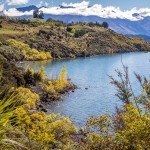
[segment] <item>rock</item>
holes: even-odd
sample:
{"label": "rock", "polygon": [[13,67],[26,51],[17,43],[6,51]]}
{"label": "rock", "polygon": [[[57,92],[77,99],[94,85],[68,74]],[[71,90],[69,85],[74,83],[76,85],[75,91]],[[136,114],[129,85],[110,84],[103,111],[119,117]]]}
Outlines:
{"label": "rock", "polygon": [[42,34],[47,34],[47,31],[43,30],[39,30],[39,35]]}
{"label": "rock", "polygon": [[48,94],[47,98],[49,99],[53,96],[51,94]]}
{"label": "rock", "polygon": [[42,108],[43,108],[43,105],[39,104],[39,107]]}
{"label": "rock", "polygon": [[41,111],[46,112],[48,111],[44,108],[42,108]]}
{"label": "rock", "polygon": [[85,90],[88,90],[88,88],[85,88]]}
{"label": "rock", "polygon": [[32,113],[30,114],[37,112],[38,109],[33,109],[28,111],[30,112],[28,113]]}

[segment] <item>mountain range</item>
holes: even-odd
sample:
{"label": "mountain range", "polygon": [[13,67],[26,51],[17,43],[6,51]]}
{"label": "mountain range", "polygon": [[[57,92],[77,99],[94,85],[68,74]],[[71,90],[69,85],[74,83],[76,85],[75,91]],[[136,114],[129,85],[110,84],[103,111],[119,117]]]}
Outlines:
{"label": "mountain range", "polygon": [[34,5],[29,5],[31,6],[24,7],[16,8],[18,11],[23,12],[35,10],[36,10],[40,9],[38,7]]}
{"label": "mountain range", "polygon": [[[136,21],[132,21],[128,19],[112,18],[104,18],[97,16],[89,15],[91,16],[75,15],[58,15],[48,14],[44,14],[44,19],[52,18],[52,19],[64,21],[65,23],[76,22],[97,22],[101,23],[104,22],[108,22],[110,28],[117,32],[125,35],[142,36],[143,38],[146,37],[146,41],[148,39],[150,39],[150,21],[150,17],[145,17],[144,19]],[[46,7],[43,6],[39,8],[33,5],[30,6],[26,7],[17,8],[18,11],[23,12],[28,11],[41,9]],[[20,16],[20,18],[32,18],[32,16],[30,15],[23,15],[25,16]],[[71,7],[66,7],[61,5],[58,7],[65,9],[67,9]],[[138,16],[138,14],[133,14],[133,16]]]}

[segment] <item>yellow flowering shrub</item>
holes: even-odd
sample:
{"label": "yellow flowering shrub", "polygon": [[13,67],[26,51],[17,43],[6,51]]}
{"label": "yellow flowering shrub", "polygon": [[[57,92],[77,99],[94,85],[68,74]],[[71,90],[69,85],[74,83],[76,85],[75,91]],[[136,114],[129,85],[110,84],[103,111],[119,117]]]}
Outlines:
{"label": "yellow flowering shrub", "polygon": [[31,47],[27,44],[22,43],[24,42],[17,41],[13,39],[10,39],[6,41],[12,46],[20,50],[21,55],[23,55],[25,60],[44,60],[51,59],[52,57],[50,53],[48,52],[39,52],[38,50],[30,48]]}
{"label": "yellow flowering shrub", "polygon": [[55,94],[56,92],[55,87],[53,83],[54,82],[50,80],[50,82],[49,80],[46,86],[45,85],[45,89],[48,93]]}
{"label": "yellow flowering shrub", "polygon": [[56,90],[59,91],[63,89],[69,85],[69,81],[67,77],[67,73],[65,65],[64,67],[63,65],[61,73],[59,74],[59,78],[54,81],[54,85]]}
{"label": "yellow flowering shrub", "polygon": [[70,83],[69,79],[67,77],[66,69],[67,68],[63,67],[61,72],[58,78],[55,78],[47,79],[46,76],[45,68],[43,67],[39,70],[36,72],[28,67],[25,71],[24,76],[25,81],[26,85],[34,89],[34,90],[37,94],[40,93],[41,93],[40,96],[41,101],[50,101],[59,100],[61,98],[61,94],[65,94],[68,91],[74,88]]}
{"label": "yellow flowering shrub", "polygon": [[44,67],[42,65],[41,69],[38,70],[37,75],[40,76],[41,80],[47,79],[46,78],[46,72]]}
{"label": "yellow flowering shrub", "polygon": [[40,99],[39,95],[35,93],[33,93],[29,90],[31,89],[20,87],[15,91],[18,93],[18,97],[20,101],[20,102],[24,104],[24,108],[29,109],[35,108]]}
{"label": "yellow flowering shrub", "polygon": [[150,146],[149,140],[150,136],[150,125],[149,127],[150,121],[150,117],[148,114],[144,113],[140,115],[139,114],[139,110],[131,104],[127,104],[126,106],[125,104],[123,110],[119,113],[115,115],[111,116],[102,115],[102,116],[96,118],[92,117],[89,118],[86,128],[82,129],[82,133],[80,130],[81,135],[83,135],[83,141],[87,146],[88,144],[88,149],[92,150],[103,149],[127,150],[133,149],[134,150],[144,150],[149,148]]}
{"label": "yellow flowering shrub", "polygon": [[[150,137],[150,117],[149,115],[144,113],[144,114],[139,115],[137,108],[134,108],[134,106],[130,104],[129,105],[125,105],[124,108],[123,112],[116,116],[114,120],[114,125],[116,125],[117,129],[115,132],[115,136],[117,144],[120,148],[125,149],[134,149],[141,150],[148,149],[148,148],[150,145],[149,140],[148,140]],[[118,127],[119,124],[119,129]]]}
{"label": "yellow flowering shrub", "polygon": [[67,77],[67,73],[65,65],[64,67],[63,65],[62,70],[59,75],[59,77],[55,79],[45,80],[46,81],[42,83],[44,87],[45,91],[51,94],[57,94],[61,91],[65,89],[70,83],[69,84],[69,79]]}
{"label": "yellow flowering shrub", "polygon": [[[18,133],[21,133],[21,138],[17,141],[20,141],[24,143],[29,149],[37,149],[35,150],[50,149],[55,148],[62,147],[68,143],[71,142],[71,134],[75,134],[77,132],[77,128],[73,125],[69,118],[66,118],[58,114],[53,114],[47,115],[43,112],[36,112],[31,114],[26,111],[23,107],[18,107],[15,112],[17,117],[16,123],[17,125],[14,130]],[[22,138],[26,139],[23,141],[21,141]]]}

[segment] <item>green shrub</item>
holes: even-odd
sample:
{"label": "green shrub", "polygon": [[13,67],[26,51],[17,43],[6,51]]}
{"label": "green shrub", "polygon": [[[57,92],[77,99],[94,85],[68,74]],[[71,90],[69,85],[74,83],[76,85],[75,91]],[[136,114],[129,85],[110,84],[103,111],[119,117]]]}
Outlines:
{"label": "green shrub", "polygon": [[74,36],[77,38],[84,35],[85,33],[86,35],[86,30],[76,30]]}
{"label": "green shrub", "polygon": [[68,31],[66,32],[71,32],[72,30],[72,28],[68,26],[66,30]]}

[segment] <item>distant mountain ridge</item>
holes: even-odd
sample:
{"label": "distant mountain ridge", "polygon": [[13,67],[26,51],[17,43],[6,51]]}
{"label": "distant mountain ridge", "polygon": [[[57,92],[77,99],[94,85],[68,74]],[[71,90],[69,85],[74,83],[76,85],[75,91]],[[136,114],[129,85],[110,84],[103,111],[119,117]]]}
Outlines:
{"label": "distant mountain ridge", "polygon": [[52,18],[52,19],[61,20],[65,22],[65,23],[76,22],[96,22],[96,21],[100,23],[104,22],[108,22],[110,28],[119,33],[126,34],[139,35],[150,35],[150,27],[149,29],[150,23],[150,17],[146,17],[145,19],[138,21],[132,21],[125,19],[119,19],[105,18],[101,18],[97,16],[90,16],[66,15],[55,15],[45,14],[45,19]]}
{"label": "distant mountain ridge", "polygon": [[23,12],[35,10],[38,10],[42,8],[48,8],[45,6],[38,7],[34,5],[32,5],[30,6],[24,7],[16,8],[17,10]]}
{"label": "distant mountain ridge", "polygon": [[25,7],[15,8],[19,11],[24,12],[28,11],[37,10],[39,9],[37,6],[33,5]]}
{"label": "distant mountain ridge", "polygon": [[[119,33],[121,33],[127,35],[145,35],[150,36],[150,17],[146,17],[142,20],[136,21],[132,21],[127,19],[113,18],[103,18],[96,16],[90,16],[72,15],[60,15],[44,14],[44,19],[52,18],[52,19],[64,21],[65,23],[76,22],[97,22],[101,23],[105,21],[109,23],[110,28]],[[39,8],[33,5],[28,7],[17,8],[17,10],[23,12],[27,11],[36,10],[43,8],[44,7],[41,7]],[[71,6],[66,7],[61,5],[59,6],[65,9],[70,8],[74,8]],[[32,16],[22,16],[19,18],[32,18]],[[134,16],[138,16],[138,14],[133,14]]]}
{"label": "distant mountain ridge", "polygon": [[60,8],[66,9],[71,8],[76,8],[72,6],[67,6],[59,5]]}

